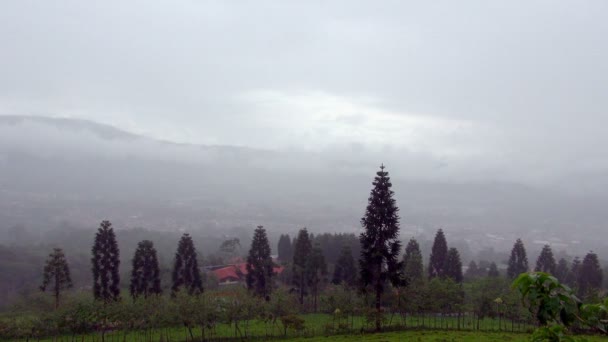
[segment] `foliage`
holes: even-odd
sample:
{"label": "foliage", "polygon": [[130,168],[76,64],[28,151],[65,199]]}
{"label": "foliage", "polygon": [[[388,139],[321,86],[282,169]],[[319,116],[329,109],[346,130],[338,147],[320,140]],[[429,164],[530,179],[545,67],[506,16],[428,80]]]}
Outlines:
{"label": "foliage", "polygon": [[160,272],[156,249],[151,241],[147,240],[139,242],[132,261],[132,267],[130,287],[130,294],[134,300],[142,294],[146,299],[149,295],[157,295],[162,293],[160,282]]}
{"label": "foliage", "polygon": [[550,245],[546,244],[543,248],[537,260],[536,264],[535,271],[539,272],[543,272],[551,274],[555,274],[556,264],[554,256]]}
{"label": "foliage", "polygon": [[428,270],[429,278],[440,277],[445,276],[445,268],[448,251],[447,242],[443,230],[439,229],[436,234],[433,245],[431,254],[429,260]]}
{"label": "foliage", "polygon": [[569,267],[568,263],[564,258],[560,258],[560,259],[557,264],[555,271],[553,275],[561,282],[566,282],[569,271]]}
{"label": "foliage", "polygon": [[293,259],[293,284],[297,286],[299,290],[299,298],[300,304],[303,304],[303,300],[306,293],[308,278],[307,270],[308,260],[312,251],[312,246],[310,238],[306,228],[302,228],[299,232],[295,244]]}
{"label": "foliage", "polygon": [[347,245],[343,245],[341,251],[340,256],[335,265],[334,269],[334,273],[332,279],[332,283],[337,285],[343,283],[349,286],[355,286],[357,279],[357,272],[351,248]]}
{"label": "foliage", "polygon": [[203,292],[202,282],[198,265],[197,254],[193,241],[189,234],[185,233],[179,241],[177,251],[175,255],[173,272],[172,275],[173,282],[172,289],[172,294],[175,295],[181,288],[185,288],[189,294],[197,294]]}
{"label": "foliage", "polygon": [[322,282],[326,282],[327,270],[327,265],[321,249],[319,245],[315,243],[315,246],[312,250],[306,266],[307,269],[306,272],[308,276],[308,284],[311,289],[313,295],[314,301],[314,306],[315,312],[317,309],[317,300],[319,293],[320,287]]}
{"label": "foliage", "polygon": [[528,262],[525,248],[523,243],[521,239],[517,239],[512,249],[510,257],[508,263],[507,274],[510,279],[514,279],[515,278],[522,273],[528,272]]}
{"label": "foliage", "polygon": [[445,267],[444,271],[446,277],[451,279],[457,283],[461,283],[463,279],[462,268],[462,264],[460,258],[460,254],[456,248],[450,248],[447,255],[445,262]]}
{"label": "foliage", "polygon": [[597,255],[593,252],[589,252],[584,258],[579,270],[578,275],[578,292],[579,296],[593,296],[595,291],[599,290],[601,288],[603,276],[602,270],[599,264]]}
{"label": "foliage", "polygon": [[[399,223],[398,208],[393,197],[394,193],[391,189],[392,185],[388,172],[384,171],[385,167],[382,165],[375,178],[365,214],[361,221],[364,231],[360,234],[361,250],[360,266],[361,284],[364,291],[370,285],[376,295],[376,307],[377,315],[380,315],[381,303],[381,297],[385,287],[385,283],[388,279],[395,285],[403,285],[402,263],[397,260],[401,249],[401,244],[398,239],[399,233]],[[380,330],[382,322],[379,316],[376,322],[376,330]]]}
{"label": "foliage", "polygon": [[95,237],[95,241],[92,250],[92,257],[93,287],[95,299],[106,301],[116,301],[120,299],[120,289],[119,285],[120,281],[119,268],[120,262],[119,255],[119,251],[114,231],[110,222],[106,220],[101,222]]}
{"label": "foliage", "polygon": [[[59,303],[61,292],[72,287],[73,285],[68,264],[62,249],[58,248],[54,248],[52,252],[47,259],[43,274],[43,281],[40,290],[44,292],[49,286],[52,286],[52,290],[55,300],[55,308],[59,307]],[[51,285],[51,281],[53,281],[52,285]]]}
{"label": "foliage", "polygon": [[500,275],[497,266],[495,262],[492,262],[489,267],[488,270],[488,277],[499,277]]}
{"label": "foliage", "polygon": [[421,279],[423,276],[423,263],[422,256],[418,242],[413,238],[411,238],[408,243],[405,249],[405,253],[403,258],[404,276],[407,282],[412,282]]}
{"label": "foliage", "polygon": [[247,259],[247,271],[246,280],[247,288],[250,290],[256,295],[262,298],[268,298],[272,290],[273,263],[271,256],[271,252],[266,232],[263,226],[258,226],[255,230],[253,239]]}
{"label": "foliage", "polygon": [[291,243],[291,239],[289,235],[285,233],[285,235],[281,234],[279,239],[277,248],[278,254],[278,259],[282,262],[286,262],[290,261],[293,257],[293,247]]}

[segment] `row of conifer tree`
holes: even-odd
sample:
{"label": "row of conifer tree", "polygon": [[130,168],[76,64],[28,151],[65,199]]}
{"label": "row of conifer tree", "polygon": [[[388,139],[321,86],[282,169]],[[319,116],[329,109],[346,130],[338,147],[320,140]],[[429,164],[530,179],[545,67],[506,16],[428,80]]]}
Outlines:
{"label": "row of conifer tree", "polygon": [[[332,282],[356,286],[375,295],[376,310],[381,310],[381,297],[387,286],[402,287],[423,275],[423,264],[419,245],[415,239],[409,240],[402,259],[398,258],[403,247],[399,238],[399,215],[390,178],[383,164],[376,174],[364,216],[361,220],[363,231],[359,237],[360,254],[357,266],[350,246],[343,246],[335,264]],[[305,295],[312,294],[315,306],[322,281],[327,276],[327,264],[322,250],[318,244],[312,245],[312,237],[304,227],[291,244],[288,236],[281,236],[278,247],[279,255],[283,260],[287,254],[291,262],[291,280],[302,304]],[[109,221],[102,221],[97,231],[92,250],[93,295],[97,300],[116,301],[120,299],[119,251],[113,227]],[[583,293],[602,285],[602,273],[596,254],[590,251],[581,263],[577,258],[569,269],[563,258],[556,264],[551,248],[547,244],[538,259],[535,270],[563,276],[565,282],[570,277],[573,284]],[[271,251],[265,229],[259,225],[255,230],[247,261],[246,283],[252,294],[265,298],[270,296],[273,288],[274,266],[271,256]],[[146,239],[139,243],[133,258],[129,291],[133,298],[155,295],[162,293],[157,253],[152,242]],[[186,233],[180,239],[174,260],[171,291],[173,295],[182,290],[194,295],[203,292],[203,285],[197,259],[197,252],[191,237]],[[427,268],[428,277],[450,278],[457,283],[463,282],[463,269],[458,249],[448,247],[444,233],[440,228],[435,237]],[[61,249],[55,249],[46,262],[42,290],[52,289],[58,306],[61,291],[72,286],[67,262]],[[508,263],[507,276],[511,278],[530,270],[523,242],[518,238],[513,248]],[[500,275],[495,263],[489,265],[488,276]],[[286,240],[290,243],[291,250],[286,250]],[[478,267],[472,263],[468,269]]]}

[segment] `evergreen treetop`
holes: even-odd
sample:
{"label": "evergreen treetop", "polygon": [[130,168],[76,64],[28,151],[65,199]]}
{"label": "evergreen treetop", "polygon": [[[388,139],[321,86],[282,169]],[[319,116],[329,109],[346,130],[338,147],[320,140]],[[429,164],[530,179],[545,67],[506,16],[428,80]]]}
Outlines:
{"label": "evergreen treetop", "polygon": [[524,273],[529,271],[528,261],[525,248],[523,243],[521,239],[517,239],[512,249],[510,257],[508,263],[507,273],[508,277],[512,279],[516,278],[519,274]]}
{"label": "evergreen treetop", "polygon": [[162,293],[160,282],[160,270],[157,256],[157,252],[152,241],[144,240],[139,242],[132,261],[132,267],[130,287],[130,293],[133,299],[142,296],[147,299],[148,296]]}
{"label": "evergreen treetop", "polygon": [[92,271],[94,280],[93,289],[95,299],[107,301],[118,301],[120,298],[120,289],[119,285],[120,281],[119,268],[120,263],[119,252],[115,234],[112,225],[109,221],[105,220],[101,222],[96,234],[94,244],[92,250]]}
{"label": "evergreen treetop", "polygon": [[343,245],[341,251],[339,258],[335,265],[334,269],[334,273],[332,279],[332,283],[337,284],[344,284],[347,286],[353,286],[356,284],[356,280],[357,272],[354,259],[352,253],[352,251],[349,245]]}
{"label": "evergreen treetop", "polygon": [[258,226],[255,230],[251,246],[247,259],[247,269],[246,282],[248,289],[258,296],[268,300],[272,290],[273,264],[271,256],[271,251],[266,232],[263,226]]}
{"label": "evergreen treetop", "polygon": [[405,249],[405,253],[403,259],[404,275],[406,280],[410,282],[421,279],[423,276],[423,263],[422,256],[418,242],[413,238],[411,238],[408,243]]}
{"label": "evergreen treetop", "polygon": [[[399,223],[398,208],[393,197],[394,193],[391,189],[392,184],[383,164],[376,174],[365,214],[361,221],[364,231],[360,234],[361,256],[359,261],[360,269],[361,284],[364,291],[371,285],[376,295],[376,310],[380,313],[381,305],[381,296],[384,291],[385,283],[388,279],[394,286],[405,285],[402,272],[403,264],[397,260],[401,249],[401,244],[399,240]],[[376,330],[380,330],[381,326],[380,316],[376,320]]]}
{"label": "evergreen treetop", "polygon": [[445,263],[444,276],[451,279],[457,283],[461,283],[463,279],[462,264],[458,250],[455,248],[450,248],[448,251]]}
{"label": "evergreen treetop", "polygon": [[178,248],[175,255],[172,277],[173,282],[172,289],[172,294],[174,297],[181,288],[185,288],[189,294],[199,294],[203,292],[202,279],[201,281],[200,271],[198,267],[197,254],[193,241],[189,234],[185,232],[178,243]]}
{"label": "evergreen treetop", "polygon": [[436,234],[432,248],[432,251],[429,260],[428,270],[429,278],[440,277],[445,276],[445,268],[448,250],[447,242],[443,230],[439,229]]}
{"label": "evergreen treetop", "polygon": [[548,273],[554,275],[555,271],[556,265],[555,259],[550,245],[546,244],[543,248],[537,260],[536,264],[535,271],[539,272],[537,271]]}
{"label": "evergreen treetop", "polygon": [[62,249],[58,248],[54,248],[52,253],[49,255],[44,268],[43,275],[43,282],[39,289],[44,293],[48,287],[52,288],[53,295],[55,298],[55,308],[59,307],[59,303],[61,292],[72,287],[73,285],[68,264]]}

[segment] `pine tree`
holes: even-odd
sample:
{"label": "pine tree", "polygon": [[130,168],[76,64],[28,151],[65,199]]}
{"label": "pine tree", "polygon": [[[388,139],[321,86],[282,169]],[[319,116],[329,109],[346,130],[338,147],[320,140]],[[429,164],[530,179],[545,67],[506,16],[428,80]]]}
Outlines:
{"label": "pine tree", "polygon": [[344,284],[348,286],[354,286],[356,283],[356,273],[357,273],[354,259],[352,253],[352,248],[348,245],[344,245],[341,250],[340,255],[335,265],[333,274],[332,283],[337,284]]}
{"label": "pine tree", "polygon": [[573,261],[565,281],[568,286],[573,287],[571,288],[577,287],[581,266],[581,262],[579,257],[575,257]]}
{"label": "pine tree", "polygon": [[198,267],[197,254],[193,241],[189,234],[185,233],[179,241],[177,251],[175,255],[174,266],[172,276],[173,283],[172,288],[172,294],[174,297],[181,288],[185,288],[190,295],[195,295],[203,292],[202,279],[201,281],[200,271]]}
{"label": "pine tree", "polygon": [[156,249],[155,249],[152,241],[144,240],[139,242],[132,261],[132,267],[130,287],[130,293],[133,299],[143,295],[144,299],[151,295],[158,295],[162,293],[160,282],[160,272]]}
{"label": "pine tree", "polygon": [[499,277],[500,275],[500,274],[498,270],[497,266],[495,262],[492,262],[488,270],[488,277]]}
{"label": "pine tree", "polygon": [[299,287],[299,298],[300,304],[303,304],[304,296],[306,292],[307,284],[307,263],[312,251],[312,244],[306,228],[302,228],[299,232],[294,244],[293,265],[293,284]]}
{"label": "pine tree", "polygon": [[271,256],[271,251],[266,231],[262,226],[258,226],[255,230],[251,246],[247,259],[247,271],[246,280],[247,288],[256,295],[269,301],[272,290],[273,262]]}
{"label": "pine tree", "polygon": [[458,250],[455,248],[450,248],[448,251],[445,263],[445,269],[444,271],[445,277],[452,279],[455,283],[461,283],[463,279],[462,268],[462,264]]}
{"label": "pine tree", "polygon": [[480,272],[480,270],[476,262],[472,260],[470,262],[464,275],[467,280],[471,280],[476,278],[479,276]]}
{"label": "pine tree", "polygon": [[120,281],[119,270],[120,261],[119,256],[119,251],[114,231],[110,222],[106,220],[101,222],[95,237],[95,241],[92,250],[92,269],[94,281],[94,298],[98,300],[109,301],[118,301],[120,298],[120,289],[119,285]]}
{"label": "pine tree", "polygon": [[39,289],[44,293],[50,286],[52,289],[53,295],[55,299],[55,308],[58,308],[60,300],[61,292],[72,287],[73,285],[70,275],[70,272],[68,264],[62,249],[58,248],[54,248],[52,253],[49,255],[44,268],[43,275],[43,282]]}
{"label": "pine tree", "polygon": [[582,262],[578,276],[578,290],[579,296],[586,296],[591,294],[600,289],[602,285],[603,277],[603,272],[599,263],[598,257],[595,253],[591,251],[585,257]]}
{"label": "pine tree", "polygon": [[364,231],[360,236],[361,249],[360,268],[361,284],[364,291],[368,286],[372,286],[375,293],[376,321],[376,331],[381,330],[381,298],[386,280],[390,280],[394,286],[404,285],[402,272],[403,266],[397,259],[402,246],[398,239],[399,233],[399,223],[398,208],[393,197],[394,193],[391,189],[392,184],[383,164],[374,180],[365,215],[361,220]]}
{"label": "pine tree", "polygon": [[555,270],[554,276],[561,282],[566,282],[569,271],[569,267],[568,263],[564,258],[560,258],[560,259]]}
{"label": "pine tree", "polygon": [[317,242],[312,250],[306,266],[307,270],[306,271],[308,278],[308,283],[310,287],[313,296],[314,304],[314,311],[317,312],[317,301],[321,284],[323,281],[324,283],[327,273],[327,266],[322,250]]}
{"label": "pine tree", "polygon": [[553,275],[555,272],[556,264],[552,250],[549,244],[545,244],[537,260],[536,264],[535,271],[548,273]]}
{"label": "pine tree", "polygon": [[507,274],[509,278],[514,279],[522,273],[528,272],[529,268],[528,266],[528,262],[524,245],[521,239],[517,239],[512,249],[510,257],[508,263]]}
{"label": "pine tree", "polygon": [[281,235],[278,242],[278,259],[282,262],[287,262],[291,260],[292,256],[291,249],[292,249],[290,236],[287,234],[285,235]]}
{"label": "pine tree", "polygon": [[440,277],[445,276],[445,270],[446,260],[448,252],[447,242],[444,234],[442,230],[443,229],[439,229],[436,234],[432,248],[428,268],[429,278]]}
{"label": "pine tree", "polygon": [[421,279],[423,276],[423,263],[422,256],[418,242],[413,238],[409,240],[409,241],[405,249],[405,253],[403,258],[404,276],[407,281],[410,282]]}

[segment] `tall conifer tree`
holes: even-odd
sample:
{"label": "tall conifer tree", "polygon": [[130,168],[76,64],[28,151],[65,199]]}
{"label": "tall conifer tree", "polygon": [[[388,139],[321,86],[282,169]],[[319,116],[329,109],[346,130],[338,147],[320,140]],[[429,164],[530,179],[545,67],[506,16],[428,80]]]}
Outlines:
{"label": "tall conifer tree", "polygon": [[327,271],[327,265],[322,251],[320,246],[317,242],[313,248],[312,248],[310,256],[308,259],[307,266],[308,283],[310,287],[313,297],[313,303],[315,313],[317,310],[317,301],[320,289],[322,283],[326,281]]}
{"label": "tall conifer tree", "polygon": [[308,260],[312,251],[312,245],[311,240],[306,228],[302,228],[299,232],[297,237],[293,243],[294,247],[293,262],[292,266],[293,268],[293,282],[299,289],[299,298],[300,304],[303,304],[308,282]]}
{"label": "tall conifer tree", "polygon": [[539,272],[537,271],[548,273],[554,275],[555,271],[556,265],[555,259],[550,245],[546,244],[543,248],[537,260],[536,264],[535,271]]}
{"label": "tall conifer tree", "polygon": [[447,241],[443,232],[442,229],[439,229],[436,234],[432,248],[432,251],[430,256],[428,268],[428,272],[429,278],[440,277],[445,276],[445,268],[448,251]]}
{"label": "tall conifer tree", "polygon": [[566,284],[571,287],[574,288],[578,286],[578,280],[580,272],[581,266],[581,261],[579,257],[575,257],[572,262],[572,264],[566,278]]}
{"label": "tall conifer tree", "polygon": [[514,279],[522,273],[528,272],[529,270],[528,262],[525,248],[523,243],[521,239],[517,239],[512,249],[510,257],[508,263],[507,274],[509,278]]}
{"label": "tall conifer tree", "polygon": [[462,264],[458,250],[455,248],[449,248],[446,259],[444,273],[445,277],[450,278],[457,283],[461,283],[463,279]]}
{"label": "tall conifer tree", "polygon": [[272,263],[271,252],[266,232],[263,226],[258,226],[255,230],[253,239],[247,259],[247,270],[246,281],[248,289],[258,296],[268,300],[272,290],[273,262]]}
{"label": "tall conifer tree", "polygon": [[423,263],[422,256],[418,242],[413,238],[411,238],[408,243],[405,249],[405,253],[403,258],[404,276],[409,282],[423,278]]}
{"label": "tall conifer tree", "polygon": [[110,222],[104,219],[101,223],[96,234],[94,244],[92,250],[92,269],[94,281],[93,289],[95,299],[107,301],[118,301],[120,298],[120,289],[119,285],[120,281],[119,268],[120,262],[119,255],[119,251],[114,231]]}
{"label": "tall conifer tree", "polygon": [[337,284],[344,284],[348,286],[354,286],[356,283],[356,278],[357,272],[354,259],[352,253],[352,248],[348,245],[343,245],[340,255],[335,265],[333,274],[332,283]]}
{"label": "tall conifer tree", "polygon": [[404,285],[402,270],[403,264],[397,260],[401,249],[401,244],[399,240],[399,223],[398,208],[393,197],[394,193],[391,189],[392,185],[388,173],[382,164],[375,177],[365,214],[361,221],[364,230],[360,237],[361,249],[360,268],[361,284],[365,291],[370,285],[375,293],[376,321],[376,331],[381,329],[381,298],[387,279],[395,286]]}
{"label": "tall conifer tree", "polygon": [[599,263],[598,256],[592,251],[587,254],[583,260],[578,273],[578,290],[579,296],[587,296],[592,294],[601,288],[603,279],[603,272]]}
{"label": "tall conifer tree", "polygon": [[562,282],[566,283],[569,271],[569,267],[568,263],[564,258],[560,258],[556,267],[555,273],[554,276],[561,282]]}
{"label": "tall conifer tree", "polygon": [[278,259],[282,262],[286,262],[290,261],[293,256],[292,255],[292,248],[290,236],[287,234],[283,235],[282,233],[278,242]]}
{"label": "tall conifer tree", "polygon": [[60,301],[61,292],[72,287],[73,285],[68,264],[62,249],[58,248],[54,248],[52,253],[49,255],[44,268],[43,277],[43,282],[39,289],[44,292],[50,287],[52,290],[55,301],[55,308],[58,308]]}
{"label": "tall conifer tree", "polygon": [[135,299],[140,296],[147,298],[151,295],[157,295],[162,293],[160,282],[160,272],[156,249],[155,249],[152,241],[144,240],[139,242],[132,261],[132,267],[130,287],[130,293],[133,299]]}
{"label": "tall conifer tree", "polygon": [[488,277],[499,277],[500,275],[498,268],[495,262],[492,262],[489,267],[488,270]]}
{"label": "tall conifer tree", "polygon": [[196,248],[190,235],[186,233],[184,233],[179,242],[174,261],[174,266],[172,276],[173,283],[172,288],[172,294],[174,297],[181,288],[185,288],[190,295],[195,295],[203,292],[202,282],[198,265]]}

